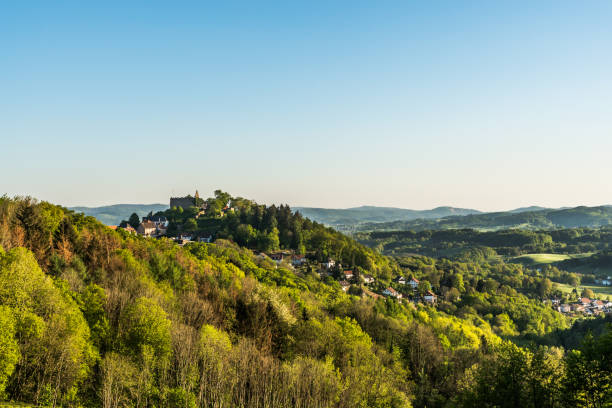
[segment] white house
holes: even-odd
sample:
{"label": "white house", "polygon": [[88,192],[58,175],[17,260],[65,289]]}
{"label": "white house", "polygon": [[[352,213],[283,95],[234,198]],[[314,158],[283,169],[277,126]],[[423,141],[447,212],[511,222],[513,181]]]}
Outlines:
{"label": "white house", "polygon": [[402,294],[398,292],[394,289],[390,287],[388,287],[383,291],[383,295],[390,297],[393,297],[397,299],[401,299],[402,298]]}
{"label": "white house", "polygon": [[329,270],[330,269],[332,269],[335,265],[335,261],[332,259],[328,259],[328,261],[323,263],[323,267]]}
{"label": "white house", "polygon": [[157,228],[156,224],[150,221],[143,221],[145,222],[141,222],[137,229],[138,234],[148,237],[155,236],[157,232]]}
{"label": "white house", "polygon": [[409,285],[413,288],[411,289],[415,289],[417,288],[419,284],[419,280],[418,280],[413,277],[408,281],[408,285]]}
{"label": "white house", "polygon": [[362,276],[364,283],[369,284],[374,283],[375,280],[373,276],[372,275],[364,274]]}
{"label": "white house", "polygon": [[433,304],[434,303],[435,303],[437,298],[435,294],[431,291],[427,291],[423,298],[425,302]]}

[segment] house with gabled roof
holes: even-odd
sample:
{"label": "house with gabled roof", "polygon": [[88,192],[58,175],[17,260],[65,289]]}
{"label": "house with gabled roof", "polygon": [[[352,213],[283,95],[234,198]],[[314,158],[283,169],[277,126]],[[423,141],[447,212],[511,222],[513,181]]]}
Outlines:
{"label": "house with gabled roof", "polygon": [[362,276],[361,274],[362,280],[363,278],[364,283],[369,284],[374,283],[375,279],[372,275],[367,274],[363,274]]}
{"label": "house with gabled roof", "polygon": [[424,301],[432,304],[436,302],[437,298],[435,294],[430,290],[428,291],[427,291],[423,297]]}
{"label": "house with gabled roof", "polygon": [[383,295],[390,297],[393,297],[397,299],[401,299],[403,295],[391,287],[387,287],[384,291],[383,289]]}
{"label": "house with gabled roof", "polygon": [[137,229],[138,234],[148,237],[155,236],[157,233],[157,228],[156,224],[151,221],[143,221],[145,222],[141,222]]}
{"label": "house with gabled roof", "polygon": [[336,264],[334,260],[330,258],[327,260],[328,261],[323,263],[323,267],[328,270],[333,268],[335,265]]}

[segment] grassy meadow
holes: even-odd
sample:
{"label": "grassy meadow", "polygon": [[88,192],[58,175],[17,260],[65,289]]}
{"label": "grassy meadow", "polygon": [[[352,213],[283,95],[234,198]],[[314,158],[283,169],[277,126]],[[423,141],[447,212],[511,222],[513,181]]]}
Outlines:
{"label": "grassy meadow", "polygon": [[527,254],[514,257],[510,258],[509,261],[515,263],[521,263],[528,266],[537,265],[551,264],[571,259],[585,258],[591,256],[593,253],[569,254],[562,254],[542,253],[537,254]]}

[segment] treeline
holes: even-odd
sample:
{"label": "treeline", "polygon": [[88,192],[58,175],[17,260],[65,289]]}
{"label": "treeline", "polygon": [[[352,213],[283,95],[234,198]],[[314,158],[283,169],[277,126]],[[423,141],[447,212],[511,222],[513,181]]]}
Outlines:
{"label": "treeline", "polygon": [[560,268],[574,269],[572,268],[582,268],[586,267],[592,270],[603,269],[607,269],[612,268],[612,250],[608,250],[597,253],[585,258],[580,258],[570,259],[557,263]]}
{"label": "treeline", "polygon": [[608,227],[594,229],[586,228],[580,228],[545,231],[535,231],[520,229],[493,231],[479,231],[471,229],[430,230],[420,231],[378,231],[366,233],[359,233],[354,236],[357,240],[369,246],[374,247],[386,254],[399,256],[409,254],[418,254],[437,257],[446,257],[478,262],[492,258],[497,255],[514,256],[529,253],[547,253],[570,254],[609,250],[612,244],[612,228]]}

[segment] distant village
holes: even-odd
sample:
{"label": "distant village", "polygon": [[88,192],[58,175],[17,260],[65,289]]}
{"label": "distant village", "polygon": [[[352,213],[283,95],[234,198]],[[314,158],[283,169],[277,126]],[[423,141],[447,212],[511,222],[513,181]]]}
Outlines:
{"label": "distant village", "polygon": [[[602,314],[612,313],[612,301],[605,299],[599,299],[594,296],[592,297],[586,297],[582,296],[572,303],[562,303],[561,299],[550,299],[545,301],[545,303],[550,303],[553,308],[554,309],[563,314],[571,316],[594,316]],[[606,279],[599,279],[594,283],[604,286],[610,286],[612,279],[609,275]]]}

